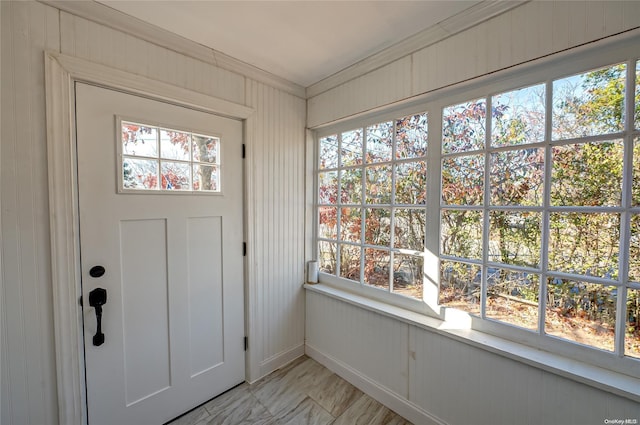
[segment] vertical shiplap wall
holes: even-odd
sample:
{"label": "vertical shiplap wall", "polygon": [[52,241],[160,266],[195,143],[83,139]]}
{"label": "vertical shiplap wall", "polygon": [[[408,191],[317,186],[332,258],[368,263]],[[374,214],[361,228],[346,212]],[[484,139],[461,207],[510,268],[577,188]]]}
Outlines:
{"label": "vertical shiplap wall", "polygon": [[130,35],[64,12],[60,12],[60,25],[61,53],[98,63],[209,95],[242,104],[245,102],[244,91],[245,77],[158,46]]}
{"label": "vertical shiplap wall", "polygon": [[329,122],[363,112],[462,81],[502,69],[640,26],[640,1],[532,1],[427,47],[385,66],[308,99],[308,127],[312,128]]}
{"label": "vertical shiplap wall", "polygon": [[1,163],[0,176],[2,203],[2,320],[2,424],[44,424],[57,417],[57,401],[52,324],[53,316],[52,300],[48,204],[43,49],[59,50],[58,10],[32,2],[2,2],[2,104]]}
{"label": "vertical shiplap wall", "polygon": [[240,75],[144,41],[133,36],[33,1],[19,2],[0,1],[2,12],[2,62],[1,193],[2,249],[1,362],[2,366],[0,424],[55,424],[58,418],[54,351],[50,251],[43,51],[56,51],[255,108],[253,131],[248,156],[250,164],[248,185],[259,189],[256,196],[247,200],[247,209],[261,211],[249,225],[262,246],[252,250],[248,273],[253,287],[261,293],[251,292],[248,308],[255,313],[257,335],[250,342],[252,380],[271,371],[304,351],[304,294],[302,289],[304,265],[304,157],[306,101]]}
{"label": "vertical shiplap wall", "polygon": [[391,401],[390,407],[397,408],[396,400],[401,400],[416,413],[415,424],[442,423],[453,425],[565,424],[572,425],[602,425],[605,419],[636,418],[640,412],[640,405],[635,402],[524,364],[352,305],[316,292],[308,291],[306,309],[307,343],[309,352],[321,362],[338,371],[347,370],[347,378],[368,388],[380,388],[375,394],[388,393],[383,398]]}
{"label": "vertical shiplap wall", "polygon": [[497,425],[502,424],[551,424],[560,423],[582,425],[600,425],[607,419],[624,417],[635,418],[640,412],[640,405],[635,402],[521,363],[412,326],[410,334],[415,358],[410,357],[411,377],[410,389],[412,402],[451,424]]}
{"label": "vertical shiplap wall", "polygon": [[249,278],[256,291],[252,296],[256,296],[258,308],[252,321],[252,355],[259,366],[258,370],[251,370],[251,380],[270,372],[281,363],[280,358],[292,359],[304,353],[304,294],[300,286],[304,279],[304,187],[305,143],[293,144],[291,140],[301,141],[305,140],[305,129],[296,123],[304,122],[306,115],[305,101],[258,82],[247,80],[246,93],[246,104],[256,110],[255,128],[251,130],[259,141],[252,147],[248,159],[255,175],[252,191],[254,198],[249,200],[249,204],[256,219],[251,230],[255,238],[248,252],[256,257]]}
{"label": "vertical shiplap wall", "polygon": [[[311,292],[307,292],[306,318],[307,324],[306,342],[308,346],[349,366],[358,373],[379,384],[406,399],[408,398],[409,370],[407,351],[409,346],[409,325],[364,309],[354,308],[334,299]],[[315,320],[322,323],[310,324]]]}

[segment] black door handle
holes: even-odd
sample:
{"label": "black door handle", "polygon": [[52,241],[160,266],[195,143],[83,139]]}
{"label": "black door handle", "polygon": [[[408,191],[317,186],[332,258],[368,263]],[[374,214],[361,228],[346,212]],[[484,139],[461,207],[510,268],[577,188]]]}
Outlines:
{"label": "black door handle", "polygon": [[93,346],[99,346],[103,344],[105,340],[105,336],[102,332],[101,326],[102,314],[102,305],[106,304],[107,300],[107,291],[102,288],[96,288],[89,293],[89,305],[94,307],[96,315],[97,323],[97,331],[93,338]]}

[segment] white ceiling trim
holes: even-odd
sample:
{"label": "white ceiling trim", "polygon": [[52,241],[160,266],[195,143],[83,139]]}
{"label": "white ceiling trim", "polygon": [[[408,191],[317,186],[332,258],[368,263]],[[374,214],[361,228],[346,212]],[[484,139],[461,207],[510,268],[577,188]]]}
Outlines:
{"label": "white ceiling trim", "polygon": [[139,38],[159,46],[213,65],[226,70],[234,72],[284,91],[301,98],[306,99],[305,90],[302,86],[229,56],[225,54],[143,21],[94,1],[77,1],[37,0],[40,2],[61,10],[106,26]]}
{"label": "white ceiling trim", "polygon": [[312,97],[379,68],[462,31],[530,1],[531,0],[515,1],[486,0],[410,37],[316,83],[305,88],[286,79],[234,58],[224,53],[200,44],[94,1],[37,0],[40,2],[72,14],[123,32],[159,46],[244,76],[305,99]]}
{"label": "white ceiling trim", "polygon": [[531,0],[515,1],[486,0],[471,7],[441,22],[360,61],[306,88],[306,99],[313,97],[365,74],[380,68],[390,63],[456,34],[530,1]]}

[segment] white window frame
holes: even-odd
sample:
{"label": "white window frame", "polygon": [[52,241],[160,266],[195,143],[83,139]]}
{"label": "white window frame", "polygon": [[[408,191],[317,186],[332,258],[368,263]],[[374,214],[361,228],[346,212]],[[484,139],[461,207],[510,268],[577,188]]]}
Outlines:
{"label": "white window frame", "polygon": [[[319,272],[319,282],[382,302],[443,320],[454,317],[465,317],[473,329],[635,377],[640,378],[640,359],[624,357],[624,335],[626,319],[622,313],[626,304],[626,288],[640,289],[640,284],[626,281],[629,256],[629,213],[640,214],[640,207],[631,207],[631,172],[632,150],[625,149],[622,204],[618,207],[597,207],[598,211],[617,212],[621,213],[621,244],[618,282],[607,281],[607,285],[618,286],[615,352],[608,352],[549,335],[534,332],[508,324],[467,314],[458,310],[438,305],[438,289],[440,277],[440,212],[442,207],[440,184],[442,121],[443,108],[479,98],[490,98],[494,95],[542,83],[547,84],[545,115],[552,110],[550,86],[554,80],[622,62],[627,64],[626,99],[633,99],[635,95],[635,76],[636,62],[640,57],[640,37],[632,36],[607,45],[583,48],[561,53],[469,82],[458,84],[423,95],[400,106],[389,107],[385,111],[361,116],[314,129],[315,148],[314,159],[314,212],[313,255],[317,259],[318,225],[318,206],[317,201],[318,185],[319,141],[322,137],[413,114],[426,112],[428,116],[427,190],[426,219],[425,274],[423,289],[424,297],[422,302],[380,290],[326,273]],[[622,132],[594,138],[598,140],[622,139],[625,146],[632,146],[634,138],[640,138],[640,129],[633,128],[633,101],[625,104],[625,127]],[[545,158],[544,203],[538,210],[544,211],[542,237],[548,233],[548,221],[544,218],[553,208],[549,208],[549,190],[551,171],[551,149],[547,149]],[[476,209],[483,211],[483,232],[487,231],[488,210],[495,210],[488,203],[487,193],[490,189],[485,184],[485,202]],[[571,140],[551,142],[550,116],[546,119],[545,141],[535,145],[542,146],[571,143]],[[483,259],[477,263],[486,267],[488,263],[486,252],[488,240],[484,237]],[[546,264],[540,264],[540,286],[545,286]],[[587,207],[555,207],[561,210],[573,209],[586,212],[594,209]],[[545,295],[540,294],[539,311],[545,311]],[[584,279],[580,280],[603,283],[602,279]],[[485,163],[485,181],[490,170]],[[539,322],[544,322],[544,316],[539,313]],[[486,282],[483,278],[483,295],[486,289]],[[545,262],[546,252],[541,257],[541,263]],[[483,153],[492,150],[485,146]],[[585,141],[585,137],[573,141]],[[543,238],[540,245],[545,245]]]}
{"label": "white window frame", "polygon": [[[391,161],[368,163],[364,161],[360,165],[343,167],[339,163],[337,168],[319,169],[319,139],[336,134],[341,138],[341,133],[356,129],[364,129],[368,126],[390,121],[394,122],[394,135],[395,139],[395,120],[412,115],[425,114],[429,117],[429,113],[424,107],[395,108],[380,114],[371,115],[363,119],[353,120],[315,132],[314,175],[314,220],[313,224],[314,232],[313,256],[318,259],[318,241],[328,241],[318,237],[319,206],[317,196],[319,184],[318,175],[323,172],[345,169],[361,169],[364,177],[367,166],[391,165],[393,170],[394,165],[408,162],[427,161],[427,204],[429,200],[429,188],[434,186],[428,182],[433,178],[429,173],[431,165],[429,154],[425,156],[399,159],[395,159],[396,149],[394,142]],[[364,255],[361,255],[361,274],[360,283],[339,276],[340,264],[336,263],[336,276],[319,272],[319,282],[327,283],[342,289],[425,314],[429,314],[429,310],[424,303],[425,293],[423,292],[423,301],[368,285],[363,282],[363,269]],[[367,204],[366,199],[366,185],[362,185],[361,203],[355,204],[341,205],[337,203],[335,208],[361,208],[364,216],[366,208],[404,208],[408,204]],[[363,248],[374,247],[365,243],[363,234],[360,242],[345,243]],[[390,252],[401,253],[399,249],[392,248],[394,244],[393,231],[391,232],[388,248]],[[427,211],[427,205],[417,205],[411,208]],[[423,262],[423,271],[428,261],[428,256],[422,253]],[[395,194],[395,177],[392,177],[391,188]],[[393,267],[393,253],[389,261]],[[429,219],[427,218],[427,231],[429,228]],[[428,288],[423,283],[423,291]],[[339,219],[337,230],[339,238]],[[389,289],[394,287],[390,281]],[[432,130],[428,128],[429,136]]]}

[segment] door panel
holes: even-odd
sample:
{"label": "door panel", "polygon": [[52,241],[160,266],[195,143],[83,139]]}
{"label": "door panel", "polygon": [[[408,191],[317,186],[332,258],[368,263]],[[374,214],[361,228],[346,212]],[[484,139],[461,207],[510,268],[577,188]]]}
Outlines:
{"label": "door panel", "polygon": [[192,217],[187,220],[187,231],[189,243],[188,252],[189,276],[188,280],[190,308],[189,336],[191,359],[191,378],[224,362],[224,351],[222,346],[215,341],[223,341],[223,330],[222,265],[222,217],[217,217]]}
{"label": "door panel", "polygon": [[168,305],[167,254],[166,219],[146,219],[144,220],[124,220],[120,222],[123,316],[122,320],[124,337],[123,346],[126,404],[131,405],[171,387],[169,314],[168,309],[160,307]]}
{"label": "door panel", "polygon": [[[87,303],[83,306],[88,411],[90,424],[157,424],[165,422],[244,381],[244,325],[242,195],[242,122],[120,92],[78,83],[76,87],[76,119],[82,285],[83,299],[88,300],[90,291],[99,287],[107,289],[107,302],[102,308],[102,331],[106,337],[103,345],[93,346],[93,336],[97,329],[96,310]],[[221,193],[165,193],[138,191],[121,192],[119,188],[118,118],[170,129],[186,130],[219,138]],[[90,277],[89,270],[96,265],[102,265],[106,271],[102,277]],[[173,146],[172,155],[187,147],[189,143]]]}

